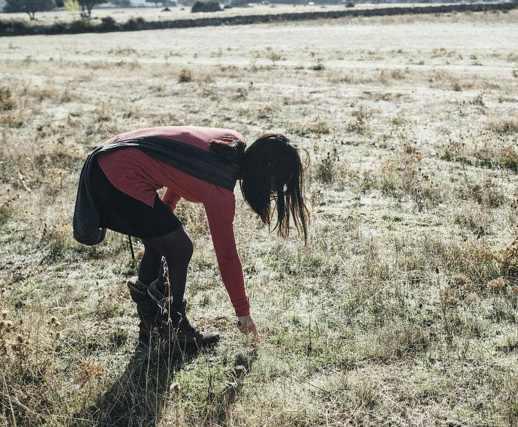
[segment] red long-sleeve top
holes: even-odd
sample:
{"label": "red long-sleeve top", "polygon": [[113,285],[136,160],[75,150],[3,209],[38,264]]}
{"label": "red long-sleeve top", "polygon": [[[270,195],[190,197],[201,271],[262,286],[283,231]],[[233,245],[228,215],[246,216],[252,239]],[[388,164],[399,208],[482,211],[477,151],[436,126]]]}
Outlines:
{"label": "red long-sleeve top", "polygon": [[[196,203],[202,203],[205,209],[222,279],[235,310],[237,316],[245,316],[249,314],[249,304],[245,289],[241,263],[237,252],[233,228],[233,222],[235,211],[235,197],[232,191],[207,182],[187,174],[168,164],[153,158],[136,148],[126,148],[105,153],[98,157],[99,165],[111,183],[119,190],[148,205],[153,206],[157,190],[166,187],[167,189],[162,199],[173,211],[180,198]],[[116,136],[111,140],[152,136],[159,136],[195,146],[208,151],[210,141],[215,140],[226,141],[226,137],[236,138],[243,141],[243,136],[234,130],[185,126],[174,126],[142,129]]]}

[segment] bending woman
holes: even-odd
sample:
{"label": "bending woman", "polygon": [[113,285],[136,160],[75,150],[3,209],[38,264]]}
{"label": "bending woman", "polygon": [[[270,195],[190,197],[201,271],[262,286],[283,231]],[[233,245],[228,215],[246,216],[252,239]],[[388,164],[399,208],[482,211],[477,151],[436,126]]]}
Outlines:
{"label": "bending woman", "polygon": [[[140,320],[139,343],[146,347],[155,331],[163,331],[167,313],[168,337],[189,344],[203,345],[217,341],[218,335],[201,334],[190,324],[185,311],[185,291],[188,267],[193,251],[191,240],[174,212],[177,202],[181,199],[204,205],[222,279],[234,307],[240,332],[257,334],[245,288],[241,264],[236,248],[233,227],[235,208],[234,186],[239,179],[244,199],[265,224],[270,225],[275,202],[277,220],[276,229],[285,238],[289,233],[291,221],[306,240],[308,215],[302,192],[303,171],[299,154],[284,136],[276,134],[265,135],[245,149],[243,137],[235,130],[184,126],[142,129],[118,135],[93,151],[86,161],[81,173],[74,215],[74,236],[81,244],[97,244],[103,240],[106,228],[142,239],[145,250],[138,271],[138,281],[129,284],[131,297],[136,303]],[[160,272],[162,256],[166,259],[171,285],[170,294],[167,297]],[[158,197],[157,190],[166,187],[163,198]]]}

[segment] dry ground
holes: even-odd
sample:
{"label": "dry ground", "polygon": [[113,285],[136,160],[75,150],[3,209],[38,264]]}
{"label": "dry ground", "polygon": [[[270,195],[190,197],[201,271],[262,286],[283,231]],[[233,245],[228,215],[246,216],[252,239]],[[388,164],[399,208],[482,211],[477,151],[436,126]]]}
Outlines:
{"label": "dry ground", "polygon": [[[304,23],[94,35],[0,38],[0,310],[0,422],[21,425],[434,425],[517,425],[518,421],[518,212],[518,12],[509,13],[308,22]],[[240,200],[235,226],[253,310],[263,341],[255,353],[234,326],[234,317],[215,265],[203,211],[183,204],[178,209],[196,245],[189,280],[190,314],[200,326],[219,330],[224,338],[216,349],[167,364],[163,354],[152,354],[148,364],[133,356],[137,322],[124,282],[134,271],[125,239],[113,233],[102,246],[87,249],[72,242],[70,221],[79,169],[87,152],[109,135],[140,126],[191,124],[236,128],[250,141],[265,131],[285,131],[303,151],[308,165],[307,195],[312,211],[311,239],[307,247],[297,240],[281,241],[258,223]]]}

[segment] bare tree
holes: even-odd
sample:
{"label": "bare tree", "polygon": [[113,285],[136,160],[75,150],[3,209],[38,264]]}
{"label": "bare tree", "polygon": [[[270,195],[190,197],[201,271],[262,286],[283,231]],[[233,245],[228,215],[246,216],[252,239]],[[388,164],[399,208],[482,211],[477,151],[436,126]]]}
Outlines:
{"label": "bare tree", "polygon": [[47,11],[52,10],[55,6],[54,0],[7,0],[4,8],[4,12],[26,12],[29,16],[30,20],[34,20],[36,12]]}
{"label": "bare tree", "polygon": [[99,4],[105,3],[107,1],[105,0],[79,0],[79,3],[81,7],[82,13],[81,11],[81,16],[86,18],[90,18],[91,16],[91,12],[94,7]]}

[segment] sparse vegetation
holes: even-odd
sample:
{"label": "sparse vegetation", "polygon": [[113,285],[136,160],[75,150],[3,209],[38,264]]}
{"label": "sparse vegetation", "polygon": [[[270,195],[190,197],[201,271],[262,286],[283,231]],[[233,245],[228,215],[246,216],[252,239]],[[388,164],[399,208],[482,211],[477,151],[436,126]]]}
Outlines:
{"label": "sparse vegetation", "polygon": [[187,83],[192,81],[193,77],[192,72],[190,69],[184,68],[180,70],[178,77],[178,82],[181,83]]}
{"label": "sparse vegetation", "polygon": [[0,204],[0,226],[7,222],[10,217],[12,214],[12,210],[11,205],[12,201],[8,200]]}
{"label": "sparse vegetation", "polygon": [[360,109],[353,111],[351,115],[352,117],[347,126],[347,131],[354,132],[360,134],[366,134],[369,129],[369,121],[372,116],[372,112],[367,108],[361,107]]}
{"label": "sparse vegetation", "polygon": [[[499,168],[508,169],[515,172],[518,171],[518,149],[512,144],[512,133],[496,131],[498,130],[491,126],[489,134],[486,129],[474,135],[470,131],[465,135],[461,135],[457,138],[453,138],[447,143],[442,146],[440,156],[442,160],[460,162],[469,165],[488,168]],[[503,126],[500,121],[498,126]],[[506,129],[510,124],[505,124]],[[508,134],[511,138],[507,138]]]}
{"label": "sparse vegetation", "polygon": [[493,131],[500,134],[514,134],[518,133],[518,112],[508,117],[503,117],[498,119],[494,119],[489,122],[488,128]]}
{"label": "sparse vegetation", "polygon": [[317,165],[316,172],[316,179],[324,184],[330,184],[335,180],[337,172],[337,164],[339,160],[338,153],[336,148],[326,154]]}
{"label": "sparse vegetation", "polygon": [[[517,325],[518,321],[518,159],[515,123],[517,78],[509,72],[517,58],[508,29],[518,23],[517,11],[502,15],[410,16],[311,22],[253,27],[219,28],[208,49],[196,43],[208,35],[207,28],[174,32],[174,48],[163,41],[172,35],[167,30],[147,33],[50,37],[7,37],[0,55],[0,351],[0,425],[34,426],[97,425],[244,425],[467,425],[514,426],[518,421]],[[203,329],[218,329],[224,338],[215,349],[203,353],[151,352],[145,357],[134,352],[138,324],[125,282],[136,272],[125,237],[111,233],[101,246],[81,247],[72,240],[70,224],[78,176],[87,152],[113,134],[142,126],[186,124],[235,128],[250,142],[265,131],[285,132],[301,150],[308,169],[305,184],[312,215],[309,246],[293,239],[284,242],[259,224],[238,196],[234,226],[253,310],[263,341],[255,348],[235,330],[235,318],[219,276],[202,207],[180,201],[176,210],[196,246],[188,279],[189,316]],[[111,13],[117,20],[83,21],[83,25],[127,25],[112,9],[95,14]],[[406,37],[419,37],[422,26],[427,26],[427,38],[414,40],[421,49],[405,44]],[[484,38],[485,50],[471,47],[473,38]],[[142,244],[134,241],[137,259],[142,256]],[[147,19],[130,24],[143,27]],[[320,62],[326,69],[311,69]],[[458,39],[450,45],[452,31]]]}
{"label": "sparse vegetation", "polygon": [[311,70],[316,71],[320,71],[325,70],[325,66],[322,62],[318,61],[318,62],[310,67]]}
{"label": "sparse vegetation", "polygon": [[0,111],[6,111],[13,110],[15,106],[15,102],[11,91],[8,87],[0,87]]}
{"label": "sparse vegetation", "polygon": [[316,135],[316,136],[329,134],[331,131],[329,124],[324,120],[320,118],[316,118],[312,120],[310,119],[301,122],[291,123],[288,128],[288,132],[292,133],[299,136],[307,136]]}

